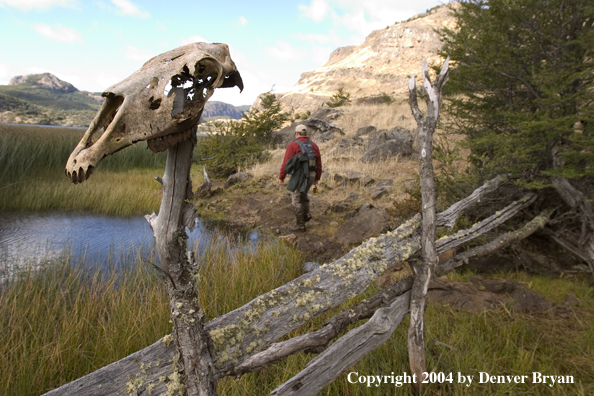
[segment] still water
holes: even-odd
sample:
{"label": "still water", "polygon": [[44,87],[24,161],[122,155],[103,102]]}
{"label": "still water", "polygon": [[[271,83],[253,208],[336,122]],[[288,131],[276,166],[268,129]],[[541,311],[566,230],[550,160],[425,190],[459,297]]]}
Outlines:
{"label": "still water", "polygon": [[[84,262],[88,266],[105,266],[120,265],[131,262],[138,256],[152,257],[151,261],[156,261],[154,250],[154,237],[149,225],[143,216],[125,218],[93,214],[69,213],[46,213],[0,212],[0,278],[7,276],[15,266],[20,266],[28,263],[41,264],[52,259],[69,256],[72,263]],[[196,220],[195,229],[189,233],[188,245],[191,250],[209,243],[212,238],[219,238],[232,232],[221,227]],[[256,231],[244,234],[235,234],[233,240],[242,245],[248,245],[256,242],[258,238]]]}

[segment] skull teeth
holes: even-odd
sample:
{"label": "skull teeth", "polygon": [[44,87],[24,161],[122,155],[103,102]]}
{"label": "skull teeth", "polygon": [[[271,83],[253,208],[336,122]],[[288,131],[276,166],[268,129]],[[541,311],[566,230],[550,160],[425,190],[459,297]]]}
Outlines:
{"label": "skull teeth", "polygon": [[95,167],[91,166],[90,165],[86,171],[81,167],[79,167],[78,171],[73,171],[72,173],[68,173],[68,175],[72,182],[75,184],[81,183],[89,178],[92,173]]}

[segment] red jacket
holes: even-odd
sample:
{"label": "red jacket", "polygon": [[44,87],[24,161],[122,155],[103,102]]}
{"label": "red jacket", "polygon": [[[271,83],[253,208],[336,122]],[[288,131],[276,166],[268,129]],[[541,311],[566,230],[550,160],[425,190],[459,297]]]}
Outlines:
{"label": "red jacket", "polygon": [[[283,182],[287,174],[286,169],[286,162],[294,156],[301,153],[301,149],[297,143],[293,141],[287,147],[279,175],[279,179]],[[316,143],[312,142],[316,159],[316,173],[315,180],[316,182],[320,180],[322,173],[322,165],[320,152],[318,147]],[[309,137],[300,136],[297,139],[304,142],[308,141]]]}

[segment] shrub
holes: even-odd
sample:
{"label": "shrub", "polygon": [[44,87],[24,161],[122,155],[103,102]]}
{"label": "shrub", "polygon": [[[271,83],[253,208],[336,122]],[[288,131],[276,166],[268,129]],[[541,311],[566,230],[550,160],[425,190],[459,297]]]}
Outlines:
{"label": "shrub", "polygon": [[334,108],[349,104],[351,102],[350,95],[344,88],[345,87],[340,87],[337,93],[333,95],[332,96],[330,101],[326,103],[329,107]]}
{"label": "shrub", "polygon": [[282,125],[289,118],[288,114],[281,111],[281,106],[274,94],[269,92],[262,95],[261,108],[253,108],[248,112],[244,113],[241,121],[219,122],[212,126],[207,137],[201,138],[199,143],[200,157],[207,161],[207,169],[214,177],[226,177],[237,172],[239,167],[246,167],[266,161],[269,157],[269,153],[265,150],[272,144],[272,133]]}

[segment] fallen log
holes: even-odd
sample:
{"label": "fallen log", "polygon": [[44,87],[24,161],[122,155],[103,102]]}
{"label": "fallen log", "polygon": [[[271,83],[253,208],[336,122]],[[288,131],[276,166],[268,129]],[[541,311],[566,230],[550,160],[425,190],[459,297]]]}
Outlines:
{"label": "fallen log", "polygon": [[[353,307],[342,312],[326,323],[324,327],[316,332],[311,333],[282,342],[284,350],[288,350],[290,343],[296,353],[298,344],[306,345],[310,348],[327,344],[331,339],[323,340],[322,332],[338,334],[349,325],[370,317],[376,308],[389,305],[389,311],[393,316],[392,320],[384,322],[390,324],[390,331],[378,331],[382,336],[367,340],[368,332],[364,325],[348,333],[308,364],[304,370],[274,390],[271,394],[296,396],[316,394],[364,356],[387,341],[406,313],[410,297],[408,293],[413,286],[413,276],[409,276]],[[513,243],[519,242],[545,226],[552,211],[544,211],[519,229],[504,234],[483,245],[468,250],[454,257],[436,268],[436,276],[442,276],[465,264],[472,258],[484,256]],[[251,361],[258,361],[261,367],[268,365],[263,357],[268,353],[268,349],[254,356]],[[384,315],[381,307],[372,317]],[[278,354],[274,358],[274,363],[282,358]],[[243,364],[243,370],[247,370],[247,364]],[[282,349],[274,347],[275,352]]]}
{"label": "fallen log", "polygon": [[[420,249],[420,215],[417,215],[396,229],[364,243],[333,263],[325,265],[255,299],[241,307],[204,325],[214,341],[216,361],[214,374],[216,378],[236,374],[236,368],[256,353],[264,349],[276,340],[316,316],[363,292],[372,281],[390,265],[405,260]],[[174,369],[175,349],[170,343],[171,337],[167,336],[152,345],[121,360],[111,364],[61,387],[45,394],[49,396],[66,395],[110,395],[127,394],[127,389],[138,395],[156,394],[178,386]],[[501,216],[511,216],[530,204],[525,200],[521,205],[513,204],[494,215],[491,223]],[[466,232],[464,241],[477,237],[492,229],[482,222],[471,231]],[[437,242],[438,254],[445,246],[449,248],[463,243],[461,238],[458,243]]]}

